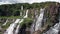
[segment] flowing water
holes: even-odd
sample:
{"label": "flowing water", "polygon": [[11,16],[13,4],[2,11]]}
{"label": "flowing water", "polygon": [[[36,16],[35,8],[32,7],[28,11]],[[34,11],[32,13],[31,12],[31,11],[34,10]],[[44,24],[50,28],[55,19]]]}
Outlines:
{"label": "flowing water", "polygon": [[29,33],[33,34],[33,33],[35,30],[35,25],[34,27],[35,23],[35,19],[33,23],[31,26],[31,32]]}
{"label": "flowing water", "polygon": [[45,9],[40,9],[40,14],[36,22],[35,31],[39,30],[40,29],[41,29],[42,24],[41,26],[42,23],[44,12]]}
{"label": "flowing water", "polygon": [[22,18],[18,25],[16,29],[15,34],[19,34],[18,33],[20,27],[20,23],[24,21],[23,20]]}
{"label": "flowing water", "polygon": [[29,17],[28,16],[28,11],[27,9],[26,14],[24,17],[25,18]]}
{"label": "flowing water", "polygon": [[[15,34],[18,34],[18,30],[19,30],[20,23],[24,21],[24,19],[16,19],[16,21],[14,23],[12,23],[4,33],[4,34],[14,34],[14,32],[13,31],[15,31]],[[26,15],[23,18],[27,18],[28,17],[28,10],[26,11]],[[17,26],[16,31],[14,29]],[[17,26],[17,24],[19,25]],[[19,23],[19,24],[18,23]]]}
{"label": "flowing water", "polygon": [[57,23],[52,27],[45,33],[42,34],[58,34],[58,33],[60,29],[60,22],[58,23]]}
{"label": "flowing water", "polygon": [[[43,9],[42,8],[40,9],[40,14],[39,17],[36,17],[36,19],[35,18],[33,23],[31,27],[31,34],[33,34],[33,32],[39,30],[41,28],[42,20],[43,20],[44,11],[45,9]],[[36,20],[37,20],[37,21]],[[36,23],[35,22],[36,22]]]}
{"label": "flowing water", "polygon": [[[23,22],[25,20],[23,19],[22,18],[18,25],[16,29],[15,34],[18,34],[19,28],[21,27],[19,27],[21,22]],[[24,17],[25,18],[29,17],[28,16],[28,11],[27,9],[26,14]]]}
{"label": "flowing water", "polygon": [[10,25],[4,34],[13,34],[13,31],[17,24],[20,20],[21,19],[16,19],[16,21]]}
{"label": "flowing water", "polygon": [[60,30],[60,15],[59,17],[59,23],[57,23],[46,32],[42,34],[58,34],[58,33]]}

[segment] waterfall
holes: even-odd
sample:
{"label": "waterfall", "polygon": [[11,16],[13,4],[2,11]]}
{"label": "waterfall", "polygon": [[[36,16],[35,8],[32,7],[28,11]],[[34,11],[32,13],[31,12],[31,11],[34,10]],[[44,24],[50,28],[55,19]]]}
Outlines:
{"label": "waterfall", "polygon": [[22,12],[20,12],[20,16],[22,16]]}
{"label": "waterfall", "polygon": [[[15,34],[18,34],[20,23],[24,21],[24,19],[21,19],[21,20],[18,25],[16,29]],[[28,16],[28,11],[27,9],[26,14],[24,17],[25,18],[29,17]]]}
{"label": "waterfall", "polygon": [[21,10],[23,10],[23,6],[21,6]]}
{"label": "waterfall", "polygon": [[[15,31],[15,34],[17,34],[18,33],[19,27],[20,26],[20,23],[24,21],[24,19],[16,19],[17,20],[8,27],[8,29],[5,31],[4,34],[14,34],[13,31]],[[27,18],[28,17],[28,10],[26,11],[26,15],[23,18]],[[16,28],[16,31],[14,29],[16,26],[18,27]],[[19,25],[17,26],[17,24]],[[19,23],[19,24],[18,23]]]}
{"label": "waterfall", "polygon": [[40,9],[40,14],[36,22],[35,31],[39,30],[40,29],[41,29],[42,24],[41,26],[42,23],[44,12],[45,9]]}
{"label": "waterfall", "polygon": [[19,29],[21,21],[22,23],[23,21],[23,20],[22,18],[18,25],[16,29],[15,34],[18,34]]}
{"label": "waterfall", "polygon": [[32,25],[31,26],[31,31],[30,29],[31,33],[32,34],[33,34],[33,33],[35,29],[35,25],[34,27],[35,23],[35,18],[34,21]]}
{"label": "waterfall", "polygon": [[[36,16],[33,23],[31,27],[31,34],[33,34],[33,32],[39,30],[40,29],[42,25],[41,26],[42,23],[44,12],[45,9],[40,8],[42,9],[40,9],[40,13],[39,18],[37,14]],[[35,12],[35,14],[36,14],[36,13]],[[35,22],[36,22],[36,23],[35,24]]]}
{"label": "waterfall", "polygon": [[57,23],[52,27],[45,33],[42,34],[58,34],[58,33],[60,29],[60,22],[58,23]]}
{"label": "waterfall", "polygon": [[16,29],[15,34],[18,34],[19,26],[21,25],[18,25]]}
{"label": "waterfall", "polygon": [[[20,12],[20,16],[22,16],[23,12],[22,14],[22,11]],[[23,6],[21,6],[21,10],[24,10],[23,9]]]}
{"label": "waterfall", "polygon": [[4,22],[3,26],[7,24],[8,22],[8,18],[5,23]]}
{"label": "waterfall", "polygon": [[30,28],[31,34],[33,34],[33,33],[35,30],[35,25],[37,24],[35,24],[38,17],[38,14],[36,10],[34,10],[35,17],[31,26],[31,30]]}
{"label": "waterfall", "polygon": [[28,16],[28,11],[27,9],[26,14],[24,17],[25,18],[29,17]]}
{"label": "waterfall", "polygon": [[16,19],[16,21],[10,25],[4,34],[13,34],[13,31],[17,24],[20,20],[21,19]]}
{"label": "waterfall", "polygon": [[60,14],[59,17],[59,23],[56,23],[53,27],[49,27],[51,28],[46,32],[42,34],[58,34],[58,33],[60,30]]}

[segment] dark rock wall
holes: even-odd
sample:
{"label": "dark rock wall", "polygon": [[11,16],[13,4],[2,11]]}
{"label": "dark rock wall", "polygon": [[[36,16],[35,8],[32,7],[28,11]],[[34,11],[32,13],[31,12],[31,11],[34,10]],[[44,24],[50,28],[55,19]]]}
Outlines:
{"label": "dark rock wall", "polygon": [[[47,21],[48,23],[50,22],[52,25],[59,22],[59,14],[58,7],[59,9],[58,5],[54,4],[56,5],[52,4],[47,8],[48,14],[46,15],[48,15],[47,19],[48,17]],[[48,19],[50,21],[48,22]]]}
{"label": "dark rock wall", "polygon": [[18,34],[26,34],[26,25],[24,24],[20,29],[19,27],[19,31]]}

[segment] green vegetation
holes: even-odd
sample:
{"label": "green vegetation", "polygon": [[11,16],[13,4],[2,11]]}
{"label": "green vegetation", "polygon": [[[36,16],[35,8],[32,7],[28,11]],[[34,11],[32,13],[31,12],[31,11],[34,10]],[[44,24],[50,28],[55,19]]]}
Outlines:
{"label": "green vegetation", "polygon": [[11,19],[16,18],[14,19],[20,18],[20,19],[24,17],[22,16],[0,16],[0,18],[7,18],[5,19],[9,18],[13,18]]}
{"label": "green vegetation", "polygon": [[3,23],[0,22],[0,27]]}
{"label": "green vegetation", "polygon": [[[22,12],[27,9],[34,9],[38,8],[38,9],[42,8],[47,7],[52,4],[56,4],[56,2],[43,2],[41,3],[32,3],[34,4],[22,3],[14,4],[10,4],[0,5],[0,18],[23,18],[23,16],[20,16],[20,12],[24,13]],[[33,19],[29,18],[25,18],[23,22],[20,24],[26,24],[27,25],[32,22]],[[34,16],[33,14],[29,13],[28,15],[29,17]],[[25,10],[21,10],[21,6],[25,7],[24,8],[24,9]],[[50,25],[50,19],[48,17],[48,21]],[[51,16],[48,14],[50,13],[46,14],[47,17]],[[9,24],[6,25],[8,27]],[[6,28],[5,26],[3,27]],[[38,11],[38,13],[39,13],[39,12]],[[0,25],[1,25],[1,24],[0,23]]]}
{"label": "green vegetation", "polygon": [[25,18],[24,21],[19,25],[23,26],[21,25],[26,24],[27,27],[31,27],[30,26],[33,21],[33,19],[29,18]]}
{"label": "green vegetation", "polygon": [[0,34],[2,34],[2,32],[0,32]]}
{"label": "green vegetation", "polygon": [[5,25],[0,27],[4,28],[2,29],[5,30],[9,27],[11,23],[9,22]]}
{"label": "green vegetation", "polygon": [[[37,11],[39,16],[40,12],[40,8],[46,8],[44,7],[48,8],[48,9],[47,8],[45,13],[44,11],[45,14],[44,15],[47,19],[45,24],[44,22],[44,26],[41,28],[46,28],[47,30],[47,26],[51,26],[55,23],[52,23],[50,14],[50,10],[47,10],[50,8],[51,3],[52,4],[56,4],[56,2],[43,2],[41,3],[34,3],[32,4],[24,3],[12,4],[0,5],[0,18],[5,19],[3,18],[9,19],[7,18],[11,19],[9,18],[15,19],[20,18],[21,19],[22,18],[25,20],[21,23],[20,24],[21,28],[25,23],[26,27],[29,27],[30,29],[30,27],[33,22],[33,20],[35,16],[35,14],[34,16],[35,12],[32,12],[36,9],[39,11]],[[11,23],[9,22],[4,26],[3,27],[1,22],[0,25],[1,26],[3,30],[5,30],[9,27]],[[28,13],[28,18],[23,18],[24,15],[25,15],[24,11],[28,10],[26,9],[30,10],[31,9],[33,10],[29,12]],[[21,10],[21,6],[25,7],[23,8],[24,10]],[[20,12],[23,13],[22,16],[20,16]],[[2,34],[2,32],[0,32],[0,34]],[[17,25],[19,24],[18,22]],[[40,34],[41,34],[41,33],[40,32]]]}
{"label": "green vegetation", "polygon": [[14,4],[10,4],[6,5],[8,4],[4,5],[0,5],[0,16],[8,16],[6,17],[11,16],[19,16],[21,11],[24,12],[21,10],[21,6],[25,7],[24,8],[24,10],[29,9],[33,9],[38,8],[38,9],[46,7],[50,5],[51,4],[55,4],[55,2],[43,2],[41,3],[32,3],[34,4],[22,3]]}

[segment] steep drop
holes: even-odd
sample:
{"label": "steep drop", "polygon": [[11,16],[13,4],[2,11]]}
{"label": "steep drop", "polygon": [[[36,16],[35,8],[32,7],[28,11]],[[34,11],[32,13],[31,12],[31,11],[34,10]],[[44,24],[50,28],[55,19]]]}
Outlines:
{"label": "steep drop", "polygon": [[40,30],[42,25],[41,26],[42,23],[44,12],[45,9],[40,9],[40,14],[36,22],[35,31]]}

